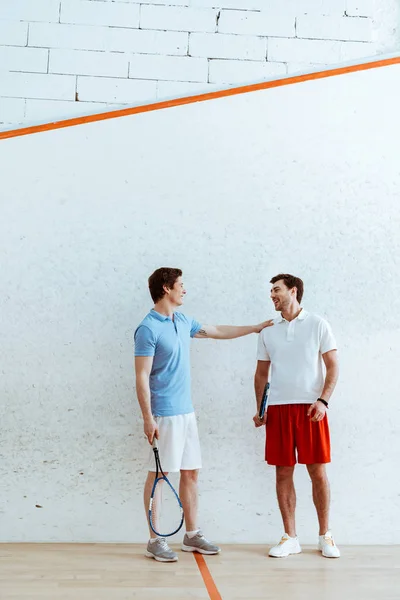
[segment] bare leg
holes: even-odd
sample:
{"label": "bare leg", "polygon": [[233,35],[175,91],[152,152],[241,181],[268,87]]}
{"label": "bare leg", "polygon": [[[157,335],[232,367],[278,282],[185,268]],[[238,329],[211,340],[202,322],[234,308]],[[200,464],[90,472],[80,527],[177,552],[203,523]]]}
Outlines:
{"label": "bare leg", "polygon": [[294,466],[290,467],[282,466],[276,466],[276,487],[279,507],[282,517],[285,532],[291,537],[296,537],[295,518],[296,496],[293,479],[294,470]]}
{"label": "bare leg", "polygon": [[198,500],[198,490],[197,483],[199,470],[181,470],[179,493],[183,507],[185,518],[186,531],[195,531],[198,527],[197,522]]}
{"label": "bare leg", "polygon": [[315,463],[317,464],[307,465],[307,468],[312,481],[312,487],[313,499],[317,512],[319,524],[319,535],[323,535],[329,530],[329,517],[330,495],[330,490],[329,483],[326,472],[325,464]]}
{"label": "bare leg", "polygon": [[[145,484],[144,491],[144,505],[151,539],[152,538],[156,538],[157,536],[153,531],[150,526],[149,521],[149,516],[148,512],[151,493],[155,478],[155,472],[149,471]],[[158,530],[158,515],[160,514],[162,501],[162,492],[163,482],[161,482],[157,485],[156,489],[152,507],[152,520],[156,530]]]}

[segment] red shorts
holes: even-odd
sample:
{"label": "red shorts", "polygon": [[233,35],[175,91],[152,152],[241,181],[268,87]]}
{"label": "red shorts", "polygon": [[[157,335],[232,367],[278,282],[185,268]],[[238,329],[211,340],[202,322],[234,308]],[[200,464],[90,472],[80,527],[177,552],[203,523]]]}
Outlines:
{"label": "red shorts", "polygon": [[265,458],[268,464],[278,466],[293,466],[297,462],[302,464],[329,463],[331,459],[330,454],[330,437],[327,413],[322,421],[314,422],[306,415],[311,404],[291,404],[287,405],[270,405],[267,409]]}

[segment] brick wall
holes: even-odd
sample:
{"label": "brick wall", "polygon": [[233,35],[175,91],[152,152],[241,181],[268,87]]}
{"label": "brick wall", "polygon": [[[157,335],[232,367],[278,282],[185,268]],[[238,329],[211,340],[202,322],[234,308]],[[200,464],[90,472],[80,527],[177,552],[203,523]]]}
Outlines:
{"label": "brick wall", "polygon": [[200,91],[205,91],[231,84],[254,81],[350,60],[354,60],[397,49],[398,0],[309,0],[144,0],[140,2],[129,0],[2,0],[0,4],[0,122],[2,128],[26,122],[43,121],[104,110],[108,108],[145,102]]}

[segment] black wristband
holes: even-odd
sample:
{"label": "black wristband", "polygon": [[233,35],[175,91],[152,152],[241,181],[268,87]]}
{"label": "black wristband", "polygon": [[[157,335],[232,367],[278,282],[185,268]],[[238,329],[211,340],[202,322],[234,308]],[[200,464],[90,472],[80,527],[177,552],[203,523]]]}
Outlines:
{"label": "black wristband", "polygon": [[326,407],[327,408],[329,408],[328,403],[328,402],[321,398],[318,398],[317,401],[319,401],[323,403]]}

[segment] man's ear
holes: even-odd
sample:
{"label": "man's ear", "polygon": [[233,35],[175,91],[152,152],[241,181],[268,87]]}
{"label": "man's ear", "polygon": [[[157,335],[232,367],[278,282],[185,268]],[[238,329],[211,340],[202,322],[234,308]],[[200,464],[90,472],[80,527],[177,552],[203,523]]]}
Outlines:
{"label": "man's ear", "polygon": [[169,295],[171,291],[171,289],[165,285],[163,287],[164,292]]}

